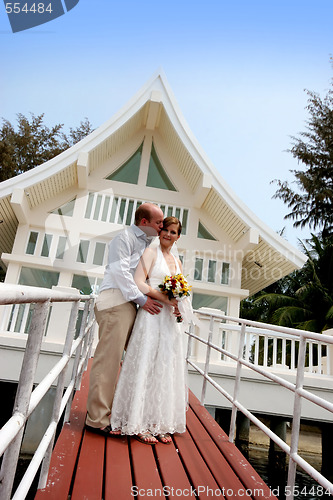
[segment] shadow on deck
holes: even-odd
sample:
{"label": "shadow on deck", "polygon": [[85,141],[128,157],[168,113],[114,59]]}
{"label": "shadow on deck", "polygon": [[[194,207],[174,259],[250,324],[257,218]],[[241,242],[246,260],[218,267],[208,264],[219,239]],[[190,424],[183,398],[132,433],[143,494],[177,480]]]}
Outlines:
{"label": "shadow on deck", "polygon": [[234,444],[228,441],[228,437],[194,395],[190,391],[190,407],[187,413],[187,431],[183,434],[174,435],[172,445],[165,445],[160,443],[155,446],[150,446],[140,443],[132,437],[118,437],[106,438],[84,430],[89,377],[88,370],[84,375],[80,390],[76,392],[72,405],[70,422],[65,424],[54,448],[46,488],[37,492],[35,499],[74,500],[121,500],[135,497],[144,498],[181,498],[186,497],[202,499],[220,497],[231,498],[276,499],[268,487],[239,451]]}

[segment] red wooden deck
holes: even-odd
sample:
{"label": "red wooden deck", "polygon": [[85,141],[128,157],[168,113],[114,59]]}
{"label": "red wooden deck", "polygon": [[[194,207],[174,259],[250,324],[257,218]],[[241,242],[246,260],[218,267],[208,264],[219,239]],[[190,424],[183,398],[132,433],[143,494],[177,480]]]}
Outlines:
{"label": "red wooden deck", "polygon": [[268,487],[235,446],[228,441],[228,437],[194,395],[190,392],[190,406],[187,416],[187,430],[185,434],[174,435],[172,445],[158,444],[154,446],[144,445],[133,438],[121,437],[106,438],[84,430],[85,413],[88,385],[88,373],[85,372],[80,390],[76,392],[72,406],[70,423],[65,424],[54,449],[46,488],[37,492],[35,499],[74,500],[119,500],[135,498],[193,498],[197,497],[201,500],[219,497],[228,499],[232,498],[275,499]]}

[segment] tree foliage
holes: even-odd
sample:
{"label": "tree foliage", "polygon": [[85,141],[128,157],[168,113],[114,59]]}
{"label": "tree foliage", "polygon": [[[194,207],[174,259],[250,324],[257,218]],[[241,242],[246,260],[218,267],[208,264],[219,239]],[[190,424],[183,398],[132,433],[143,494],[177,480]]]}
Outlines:
{"label": "tree foliage", "polygon": [[315,92],[307,91],[308,101],[307,110],[310,116],[305,131],[300,133],[300,138],[292,137],[292,146],[289,152],[305,167],[301,170],[292,170],[298,190],[294,190],[287,181],[275,180],[279,187],[274,196],[283,200],[291,211],[284,218],[293,219],[295,227],[303,227],[307,225],[311,228],[330,231],[333,225],[333,79],[330,88],[323,99]]}
{"label": "tree foliage", "polygon": [[50,128],[45,125],[44,121],[44,114],[36,116],[32,112],[30,119],[20,113],[17,116],[17,130],[7,119],[2,119],[2,126],[0,130],[0,182],[27,171],[51,159],[76,143],[92,132],[92,126],[86,117],[76,129],[70,128],[68,135],[63,132],[63,124],[58,124]]}
{"label": "tree foliage", "polygon": [[308,259],[303,268],[294,272],[250,298],[241,303],[241,317],[279,325],[311,331],[320,332],[333,327],[333,237],[322,233],[318,236],[313,234],[310,240],[302,244],[304,253],[307,255]]}

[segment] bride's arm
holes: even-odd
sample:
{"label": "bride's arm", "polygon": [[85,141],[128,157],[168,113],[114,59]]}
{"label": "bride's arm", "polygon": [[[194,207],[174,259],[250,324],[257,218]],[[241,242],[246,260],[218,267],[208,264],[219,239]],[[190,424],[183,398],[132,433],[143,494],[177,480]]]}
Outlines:
{"label": "bride's arm", "polygon": [[156,259],[157,249],[147,248],[144,252],[140,260],[137,268],[134,275],[134,279],[140,291],[145,294],[161,302],[167,303],[169,305],[175,305],[176,299],[169,300],[167,296],[158,290],[151,287],[149,285],[146,281],[150,271],[152,269]]}

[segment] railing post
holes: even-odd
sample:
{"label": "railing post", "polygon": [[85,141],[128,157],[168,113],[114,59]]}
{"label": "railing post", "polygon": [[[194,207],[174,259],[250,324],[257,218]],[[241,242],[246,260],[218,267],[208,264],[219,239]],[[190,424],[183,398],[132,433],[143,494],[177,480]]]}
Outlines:
{"label": "railing post", "polygon": [[86,335],[85,337],[84,344],[84,356],[85,362],[83,367],[82,372],[86,370],[88,364],[88,360],[91,356],[91,352],[93,344],[94,338],[95,322],[91,322],[94,317],[94,311],[95,299],[93,296],[89,301],[89,308],[88,325],[90,325],[89,330]]}
{"label": "railing post", "polygon": [[[36,303],[27,340],[15,402],[13,414],[19,415],[26,419],[28,412],[30,399],[42,340],[45,329],[49,304],[49,299],[46,302]],[[6,500],[10,498],[17,466],[22,439],[24,431],[24,425],[19,432],[10,445],[4,454],[0,475],[0,496],[1,500]]]}
{"label": "railing post", "polygon": [[235,406],[234,402],[238,400],[239,391],[240,385],[240,378],[242,365],[239,360],[242,359],[243,355],[246,327],[244,322],[241,327],[239,342],[238,356],[236,372],[235,378],[234,393],[232,409],[230,425],[229,436],[229,442],[233,442],[234,440],[236,424],[237,411],[237,407]]}
{"label": "railing post", "polygon": [[76,386],[78,375],[78,370],[82,352],[83,348],[82,342],[84,337],[89,309],[90,301],[86,301],[84,307],[84,308],[80,330],[78,338],[80,340],[80,344],[77,348],[73,365],[71,380],[71,383],[73,383],[71,391],[66,407],[64,418],[64,423],[69,421],[70,412],[73,396]]}
{"label": "railing post", "polygon": [[208,338],[208,343],[206,353],[206,357],[204,375],[202,390],[201,397],[201,405],[204,405],[205,398],[206,394],[206,390],[207,382],[206,377],[208,373],[209,370],[210,358],[211,347],[210,346],[212,342],[213,331],[214,325],[214,317],[212,314],[210,317],[209,333]]}
{"label": "railing post", "polygon": [[[67,356],[70,357],[72,343],[74,338],[76,321],[79,308],[79,300],[73,303],[64,347],[63,356]],[[53,409],[52,422],[58,422],[61,404],[61,401],[65,384],[65,380],[67,369],[64,369],[59,376],[57,386]],[[38,489],[44,488],[46,484],[51,457],[55,435],[54,433],[47,450],[42,465],[38,487]]]}
{"label": "railing post", "polygon": [[299,343],[299,350],[297,371],[295,392],[294,399],[294,404],[292,426],[290,453],[286,491],[286,500],[291,500],[295,497],[293,493],[294,489],[296,470],[297,465],[292,456],[297,453],[299,437],[301,414],[302,397],[299,393],[299,390],[303,388],[305,359],[306,355],[306,346],[307,342],[305,337],[302,336]]}

